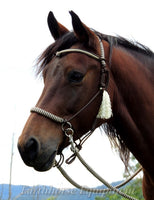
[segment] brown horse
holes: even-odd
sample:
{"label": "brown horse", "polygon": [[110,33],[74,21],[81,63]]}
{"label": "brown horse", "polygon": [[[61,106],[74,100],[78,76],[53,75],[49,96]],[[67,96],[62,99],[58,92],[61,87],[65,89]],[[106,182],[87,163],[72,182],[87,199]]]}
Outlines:
{"label": "brown horse", "polygon": [[[36,106],[51,113],[63,119],[69,119],[74,129],[74,140],[78,139],[90,130],[95,122],[95,128],[105,123],[105,130],[110,138],[119,149],[120,155],[126,166],[127,166],[130,150],[143,167],[144,174],[143,181],[143,192],[145,199],[151,200],[154,199],[154,124],[153,120],[154,114],[153,72],[154,66],[154,53],[144,46],[138,43],[134,43],[120,37],[113,37],[102,34],[90,29],[85,25],[81,21],[75,13],[71,11],[72,21],[74,31],[70,32],[55,19],[54,15],[50,12],[48,18],[48,23],[50,31],[56,41],[44,51],[39,60],[39,64],[38,73],[43,73],[44,85],[44,89],[40,98]],[[61,128],[61,124],[42,115],[36,112],[32,112],[19,139],[18,146],[21,156],[26,165],[33,167],[39,171],[49,170],[53,165],[56,155],[61,153],[64,148],[69,144],[68,138],[64,134]],[[109,71],[109,82],[107,87],[106,75],[104,76],[105,86],[110,96],[113,114],[110,119],[106,119],[96,118],[102,99],[102,93],[96,94],[100,86],[101,72],[102,65],[99,59],[94,59],[93,57],[81,52],[64,52],[60,56],[56,56],[57,51],[69,49],[76,49],[86,51],[100,58],[101,53],[100,46],[100,42],[99,37],[104,47],[106,64],[105,68]],[[95,98],[88,105],[88,102],[95,96]],[[103,73],[107,72],[104,69]]]}

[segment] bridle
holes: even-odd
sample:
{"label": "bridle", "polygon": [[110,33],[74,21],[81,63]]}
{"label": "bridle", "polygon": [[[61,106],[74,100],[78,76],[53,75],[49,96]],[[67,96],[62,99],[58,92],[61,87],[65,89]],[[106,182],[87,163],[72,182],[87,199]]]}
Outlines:
{"label": "bridle", "polygon": [[[71,53],[79,53],[84,54],[100,62],[101,66],[100,75],[100,82],[98,91],[96,92],[88,102],[86,105],[85,105],[78,111],[72,116],[68,119],[65,119],[51,113],[41,108],[37,107],[33,107],[30,112],[34,112],[39,114],[50,119],[55,122],[61,124],[61,128],[66,137],[69,137],[70,133],[73,137],[74,131],[74,129],[71,123],[71,121],[90,105],[100,94],[102,94],[105,89],[107,89],[109,80],[109,73],[107,69],[106,68],[105,56],[103,44],[100,38],[98,37],[99,42],[100,46],[100,56],[99,56],[95,54],[84,50],[78,49],[67,49],[56,52],[55,56],[57,57],[61,57],[66,54]],[[94,121],[92,124],[91,130],[87,133],[83,137],[79,139],[80,141],[78,145],[76,143],[76,145],[80,150],[82,147],[82,145],[89,137],[94,131],[96,127],[95,128],[96,122],[96,117]],[[67,164],[70,164],[76,157],[76,155],[74,154],[71,156],[66,160]],[[61,163],[63,162],[58,162]]]}
{"label": "bridle", "polygon": [[[98,37],[100,48],[101,55],[99,56],[95,54],[84,50],[78,49],[67,49],[56,52],[55,56],[58,57],[60,57],[65,54],[72,53],[79,53],[84,54],[100,62],[101,66],[100,75],[100,82],[98,91],[94,95],[88,102],[86,105],[85,105],[78,111],[72,116],[68,119],[65,119],[58,116],[43,109],[38,107],[34,107],[29,111],[37,113],[43,116],[48,118],[57,123],[61,123],[62,125],[62,130],[65,134],[67,137],[69,133],[73,134],[74,132],[73,127],[70,121],[73,119],[89,106],[96,98],[96,97],[100,95],[101,92],[102,94],[104,90],[107,89],[109,80],[109,73],[107,69],[106,68],[105,56],[104,49],[101,39]],[[95,129],[94,126],[96,120],[95,120],[92,126],[92,131]]]}
{"label": "bridle", "polygon": [[[55,164],[65,178],[72,184],[76,187],[82,190],[84,190],[90,192],[99,193],[103,193],[113,191],[126,198],[132,200],[138,200],[118,190],[118,188],[122,186],[128,182],[136,175],[140,172],[142,168],[138,168],[140,169],[131,177],[123,183],[114,187],[111,185],[96,173],[85,161],[81,156],[79,153],[79,151],[81,147],[75,143],[73,138],[74,130],[72,125],[70,121],[76,117],[78,115],[85,109],[95,100],[98,95],[102,94],[105,89],[107,89],[109,81],[109,73],[107,69],[106,68],[106,63],[104,49],[101,39],[98,36],[100,47],[100,49],[101,55],[99,56],[87,51],[79,49],[69,49],[63,50],[56,52],[55,56],[60,58],[63,54],[72,53],[81,53],[86,55],[100,62],[101,66],[100,77],[100,83],[99,88],[95,95],[90,99],[88,103],[81,108],[81,109],[68,119],[65,119],[38,107],[33,107],[30,111],[41,115],[48,118],[57,123],[61,124],[62,131],[69,140],[73,154],[73,158],[72,156],[68,159],[73,160],[77,156],[80,161],[87,169],[92,174],[100,181],[110,189],[101,190],[97,189],[93,189],[82,186],[75,182],[65,171],[61,166],[61,164],[57,164],[57,161]],[[92,128],[86,135],[80,143],[80,145],[92,134],[95,129],[96,118],[93,123]]]}

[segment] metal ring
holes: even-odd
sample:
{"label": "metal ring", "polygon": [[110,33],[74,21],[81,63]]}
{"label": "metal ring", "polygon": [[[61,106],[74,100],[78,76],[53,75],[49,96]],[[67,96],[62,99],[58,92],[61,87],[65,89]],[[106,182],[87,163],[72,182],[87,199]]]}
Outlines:
{"label": "metal ring", "polygon": [[66,121],[67,122],[62,123],[62,130],[64,133],[66,129],[71,128],[72,128],[72,124],[70,122]]}
{"label": "metal ring", "polygon": [[68,128],[65,130],[65,134],[68,138],[69,136],[74,134],[74,130],[72,128]]}

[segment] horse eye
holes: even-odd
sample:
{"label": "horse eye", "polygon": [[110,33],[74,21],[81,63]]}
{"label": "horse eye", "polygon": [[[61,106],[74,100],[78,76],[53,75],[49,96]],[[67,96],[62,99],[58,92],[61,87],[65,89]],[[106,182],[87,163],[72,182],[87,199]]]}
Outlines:
{"label": "horse eye", "polygon": [[72,83],[77,83],[81,82],[84,76],[81,72],[75,71],[71,71],[70,73],[69,71],[68,77],[68,81]]}

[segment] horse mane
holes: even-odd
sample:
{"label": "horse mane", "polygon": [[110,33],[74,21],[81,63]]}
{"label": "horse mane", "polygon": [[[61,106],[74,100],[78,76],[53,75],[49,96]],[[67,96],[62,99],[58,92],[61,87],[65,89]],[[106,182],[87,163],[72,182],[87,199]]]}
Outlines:
{"label": "horse mane", "polygon": [[[107,41],[110,45],[109,65],[109,67],[111,67],[112,51],[114,47],[118,47],[123,48],[133,56],[140,62],[144,63],[144,66],[148,67],[149,69],[150,70],[154,72],[154,67],[153,69],[154,63],[154,53],[146,46],[136,41],[132,41],[127,39],[120,36],[115,37],[113,36],[106,35],[96,32],[97,35],[103,40]],[[104,131],[108,137],[112,147],[116,150],[118,151],[119,155],[125,166],[125,169],[128,170],[129,164],[130,151],[129,150],[126,146],[124,142],[118,133],[118,131],[114,126],[112,122],[110,122],[102,125],[102,127]]]}
{"label": "horse mane", "polygon": [[110,55],[109,64],[111,65],[112,52],[113,48],[114,47],[118,47],[123,48],[133,56],[140,62],[141,62],[151,70],[153,71],[154,61],[154,52],[150,50],[150,48],[142,44],[137,41],[133,40],[129,40],[123,37],[119,36],[113,36],[102,34],[98,32],[95,33],[103,40],[107,41],[110,45]]}
{"label": "horse mane", "polygon": [[[147,47],[135,41],[131,41],[119,36],[116,37],[103,34],[93,30],[100,38],[108,42],[110,45],[109,65],[111,65],[112,53],[112,51],[115,46],[120,47],[125,49],[134,56],[140,61],[144,62],[147,67],[151,67],[153,70],[152,66],[154,65],[154,53]],[[73,45],[78,42],[78,41],[73,32],[68,32],[62,37],[55,41],[55,43],[51,44],[41,55],[38,60],[38,65],[37,74],[38,74],[42,73],[45,67],[52,59],[55,55],[56,52],[62,50],[70,48]],[[118,131],[111,122],[110,123],[106,123],[101,126],[108,137],[112,146],[113,147],[117,150],[121,159],[125,165],[125,168],[128,169],[129,155],[130,153],[128,149],[118,133]]]}

